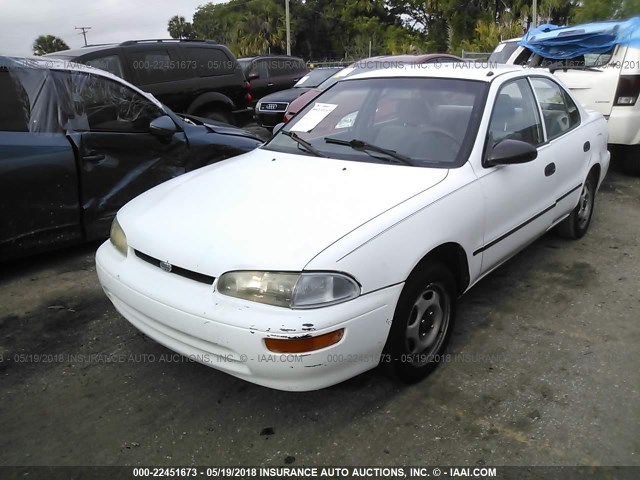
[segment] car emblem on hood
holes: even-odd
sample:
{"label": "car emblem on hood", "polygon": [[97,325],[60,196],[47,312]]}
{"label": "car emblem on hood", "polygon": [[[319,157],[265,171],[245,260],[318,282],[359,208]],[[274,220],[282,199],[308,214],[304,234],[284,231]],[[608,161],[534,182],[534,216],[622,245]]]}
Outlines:
{"label": "car emblem on hood", "polygon": [[161,269],[167,272],[171,272],[172,268],[172,266],[169,262],[165,261],[160,261],[159,266]]}

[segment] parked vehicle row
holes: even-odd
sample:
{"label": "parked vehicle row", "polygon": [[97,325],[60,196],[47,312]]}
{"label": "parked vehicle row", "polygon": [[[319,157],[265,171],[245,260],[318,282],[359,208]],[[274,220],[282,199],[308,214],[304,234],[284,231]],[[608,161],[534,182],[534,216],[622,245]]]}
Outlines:
{"label": "parked vehicle row", "polygon": [[302,59],[294,57],[278,55],[279,56],[268,56],[248,57],[237,59],[248,81],[251,82],[254,107],[256,101],[267,95],[283,90],[291,88],[303,77],[310,71],[307,65]]}
{"label": "parked vehicle row", "polygon": [[28,59],[0,57],[0,193],[0,261],[69,244],[107,237],[112,219],[119,208],[137,195],[164,181],[205,165],[252,150],[263,142],[244,130],[189,115],[178,115],[150,95],[119,78],[104,71],[51,58]]}
{"label": "parked vehicle row", "polygon": [[252,116],[251,104],[253,100],[250,83],[246,79],[233,54],[226,46],[210,41],[162,40],[139,40],[115,44],[91,46],[49,54],[45,57],[86,64],[107,71],[129,82],[150,93],[174,111],[241,125],[250,120]]}
{"label": "parked vehicle row", "polygon": [[330,77],[342,70],[342,67],[332,67],[328,68],[317,68],[309,72],[303,77],[290,89],[282,90],[263,97],[256,105],[255,114],[256,121],[260,126],[271,129],[283,121],[284,115],[291,102],[311,89],[315,88]]}
{"label": "parked vehicle row", "polygon": [[513,67],[465,69],[428,67],[417,69],[394,68],[364,72],[340,80],[299,111],[268,143],[244,155],[175,178],[142,194],[120,210],[113,222],[111,237],[97,251],[96,262],[100,283],[117,310],[140,331],[180,354],[243,379],[281,390],[312,390],[333,385],[383,363],[397,376],[408,382],[420,380],[435,368],[451,335],[456,309],[456,298],[535,239],[555,227],[564,237],[581,238],[588,230],[594,210],[596,193],[608,170],[607,125],[601,113],[585,110],[557,77],[547,71]]}

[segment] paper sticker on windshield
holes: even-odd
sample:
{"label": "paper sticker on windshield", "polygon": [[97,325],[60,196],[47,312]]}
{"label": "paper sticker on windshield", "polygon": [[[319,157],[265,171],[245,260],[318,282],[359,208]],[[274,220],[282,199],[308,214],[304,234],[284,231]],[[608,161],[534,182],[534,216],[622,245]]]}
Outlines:
{"label": "paper sticker on windshield", "polygon": [[495,47],[494,53],[498,53],[502,51],[505,48],[506,44],[507,43],[499,43],[496,48]]}
{"label": "paper sticker on windshield", "polygon": [[309,111],[297,122],[293,126],[289,131],[308,132],[314,128],[336,108],[338,104],[315,103],[314,107]]}
{"label": "paper sticker on windshield", "polygon": [[335,74],[334,73],[333,78],[342,78],[346,76],[356,69],[354,68],[356,67],[348,67],[341,70]]}
{"label": "paper sticker on windshield", "polygon": [[298,81],[296,85],[301,85],[309,79],[309,75],[307,74]]}
{"label": "paper sticker on windshield", "polygon": [[349,128],[353,126],[358,113],[358,111],[349,114],[344,117],[338,122],[334,128],[336,129]]}

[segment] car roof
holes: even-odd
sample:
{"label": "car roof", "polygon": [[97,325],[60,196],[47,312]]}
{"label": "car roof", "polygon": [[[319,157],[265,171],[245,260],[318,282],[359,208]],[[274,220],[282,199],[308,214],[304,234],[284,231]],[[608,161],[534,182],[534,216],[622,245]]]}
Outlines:
{"label": "car roof", "polygon": [[436,65],[417,65],[410,67],[396,67],[365,71],[344,79],[344,81],[356,79],[375,78],[387,78],[418,77],[442,78],[472,80],[490,82],[498,75],[513,72],[523,71],[522,66],[510,65],[486,65],[470,63],[444,63]]}
{"label": "car roof", "polygon": [[54,57],[74,58],[91,53],[104,50],[110,48],[117,47],[119,44],[103,44],[99,45],[89,45],[85,47],[74,49],[64,50],[56,52],[50,53],[43,56],[47,57]]}

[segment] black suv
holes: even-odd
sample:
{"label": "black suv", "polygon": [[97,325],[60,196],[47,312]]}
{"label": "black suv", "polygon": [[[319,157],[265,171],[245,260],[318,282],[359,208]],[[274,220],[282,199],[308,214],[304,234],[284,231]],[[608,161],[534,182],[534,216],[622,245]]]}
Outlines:
{"label": "black suv", "polygon": [[174,111],[208,118],[238,125],[243,125],[252,119],[252,108],[251,84],[247,81],[234,55],[227,47],[208,40],[138,40],[115,44],[91,46],[52,53],[46,56],[86,64],[110,72],[149,92]]}
{"label": "black suv", "polygon": [[269,94],[282,90],[289,89],[304,76],[310,71],[306,64],[302,59],[294,57],[279,55],[266,55],[262,56],[242,58],[238,59],[246,78],[251,82],[252,94],[254,103],[261,98]]}

